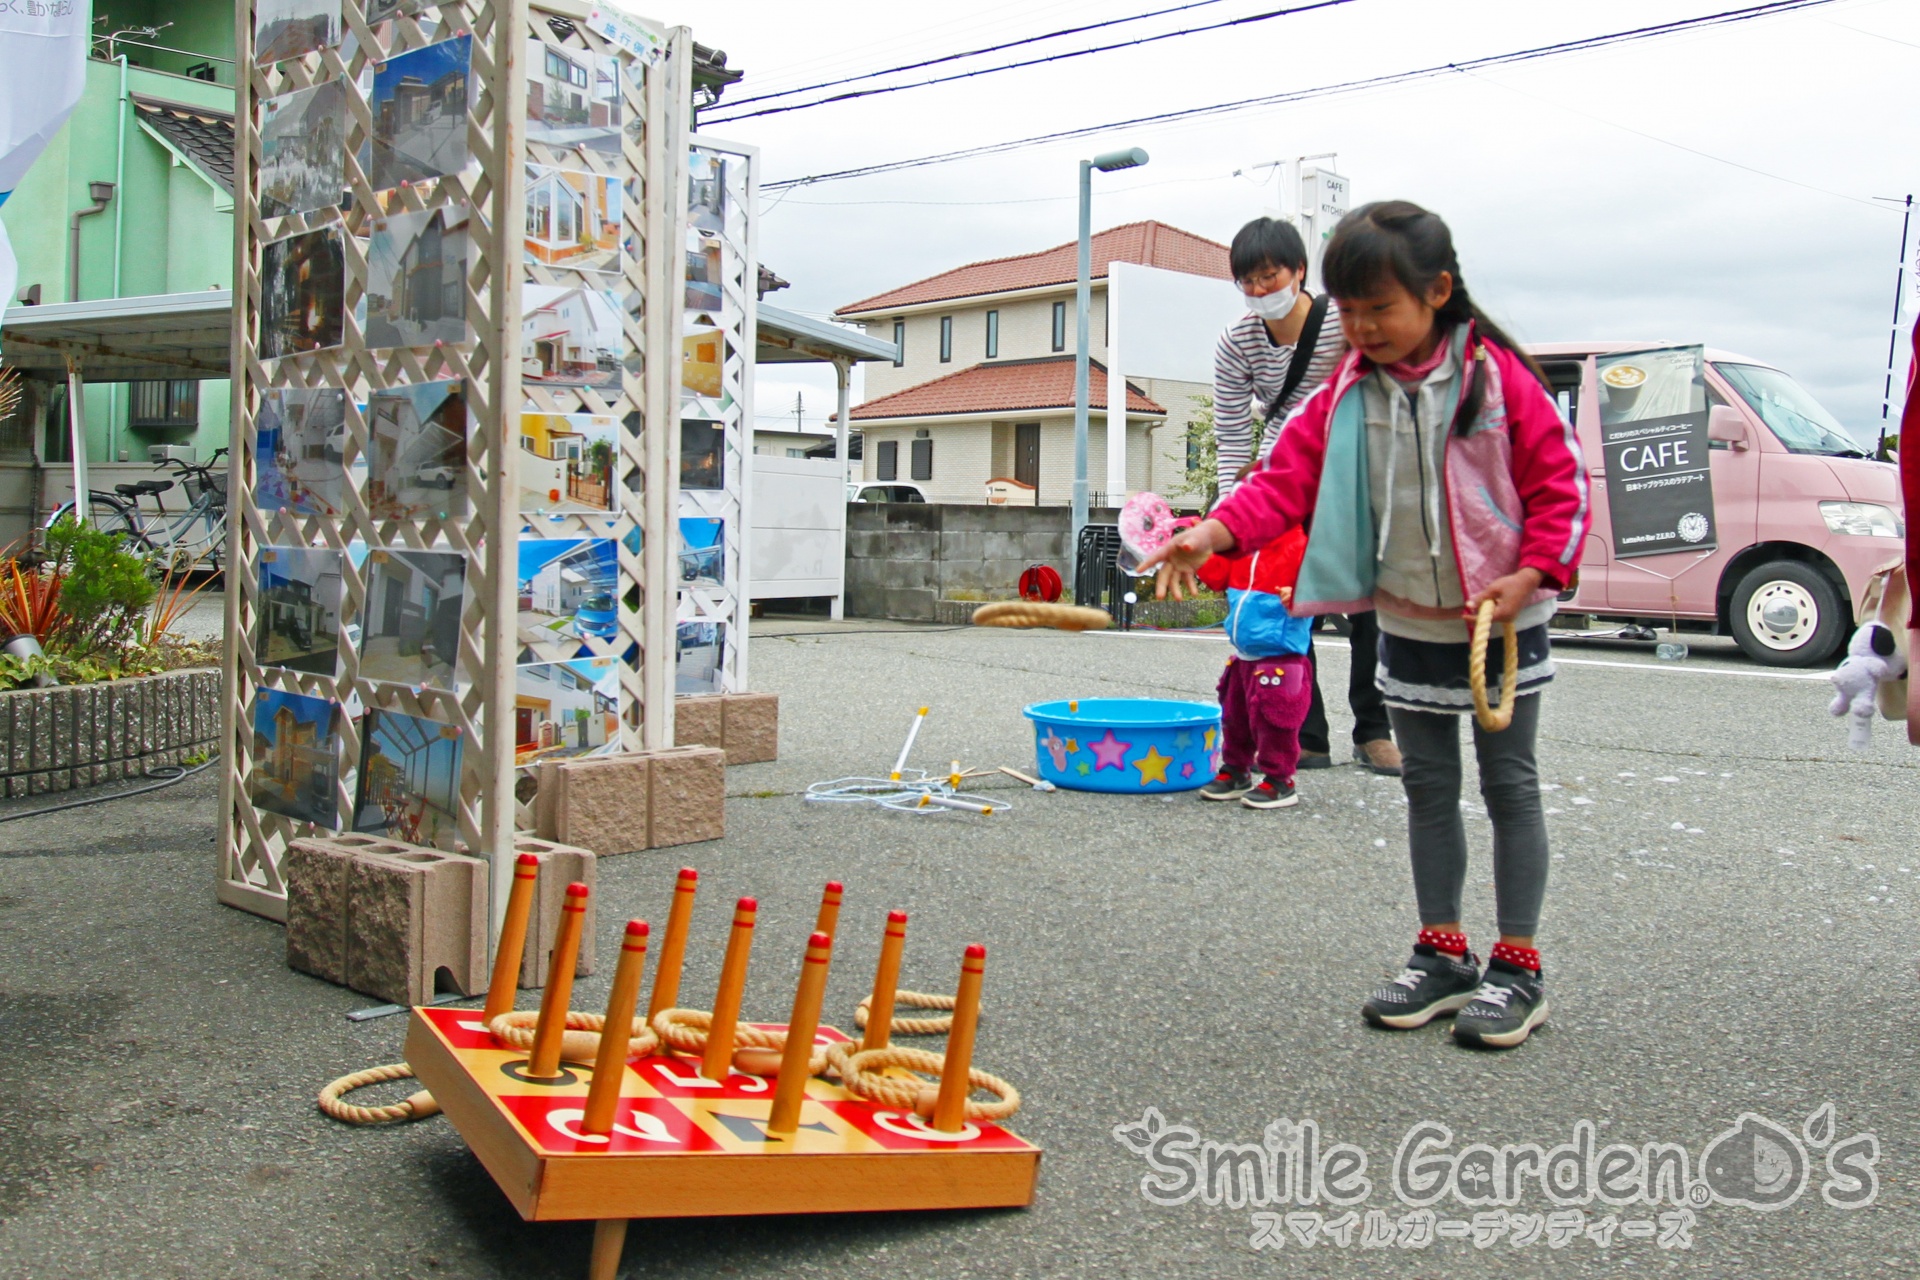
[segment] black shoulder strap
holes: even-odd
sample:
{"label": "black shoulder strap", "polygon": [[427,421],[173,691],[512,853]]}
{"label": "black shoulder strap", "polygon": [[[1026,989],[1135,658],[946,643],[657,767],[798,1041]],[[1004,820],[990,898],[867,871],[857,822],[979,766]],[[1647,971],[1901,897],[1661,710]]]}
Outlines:
{"label": "black shoulder strap", "polygon": [[1271,403],[1262,426],[1270,426],[1299,386],[1310,366],[1329,305],[1329,296],[1323,293],[1314,299],[1296,344],[1280,392]]}

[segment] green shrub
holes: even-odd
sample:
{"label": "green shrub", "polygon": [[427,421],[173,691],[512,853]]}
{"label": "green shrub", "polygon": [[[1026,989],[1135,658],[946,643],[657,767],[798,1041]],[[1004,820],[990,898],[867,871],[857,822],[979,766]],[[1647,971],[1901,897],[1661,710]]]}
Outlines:
{"label": "green shrub", "polygon": [[59,604],[67,620],[55,639],[58,646],[79,657],[104,649],[119,649],[133,639],[157,589],[146,560],[124,548],[122,534],[107,532],[92,524],[79,524],[68,516],[47,531],[48,552],[55,568],[65,577]]}

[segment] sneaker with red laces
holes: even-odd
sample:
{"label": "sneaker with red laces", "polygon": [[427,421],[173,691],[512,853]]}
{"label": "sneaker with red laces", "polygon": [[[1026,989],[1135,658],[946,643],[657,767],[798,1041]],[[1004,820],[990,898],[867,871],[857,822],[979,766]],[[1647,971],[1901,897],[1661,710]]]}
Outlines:
{"label": "sneaker with red laces", "polygon": [[1199,790],[1202,800],[1217,801],[1230,801],[1239,799],[1253,789],[1253,782],[1250,775],[1223,769],[1208,783]]}
{"label": "sneaker with red laces", "polygon": [[1243,806],[1256,809],[1274,809],[1295,806],[1299,801],[1293,780],[1280,778],[1274,775],[1266,775],[1260,783],[1242,796],[1240,801]]}

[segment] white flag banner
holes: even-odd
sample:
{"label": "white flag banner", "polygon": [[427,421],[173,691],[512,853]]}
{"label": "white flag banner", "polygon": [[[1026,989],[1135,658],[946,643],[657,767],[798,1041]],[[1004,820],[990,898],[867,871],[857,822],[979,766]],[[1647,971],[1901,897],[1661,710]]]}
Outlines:
{"label": "white flag banner", "polygon": [[[84,85],[89,37],[88,6],[77,0],[0,0],[0,206],[4,204],[26,171],[60,129],[78,101]],[[0,315],[13,299],[18,267],[4,232],[0,234]]]}

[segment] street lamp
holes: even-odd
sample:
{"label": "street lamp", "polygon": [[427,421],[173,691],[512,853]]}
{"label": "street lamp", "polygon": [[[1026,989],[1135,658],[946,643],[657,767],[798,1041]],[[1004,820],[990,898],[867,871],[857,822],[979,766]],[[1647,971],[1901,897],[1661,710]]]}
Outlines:
{"label": "street lamp", "polygon": [[[1147,164],[1149,155],[1138,147],[1105,153],[1079,163],[1079,223],[1077,248],[1074,467],[1071,514],[1072,536],[1069,552],[1074,589],[1078,597],[1077,573],[1080,538],[1088,517],[1088,466],[1091,171],[1113,172]],[[1108,430],[1113,430],[1115,407],[1108,405]],[[1125,410],[1124,402],[1119,409],[1120,429],[1124,432]]]}

